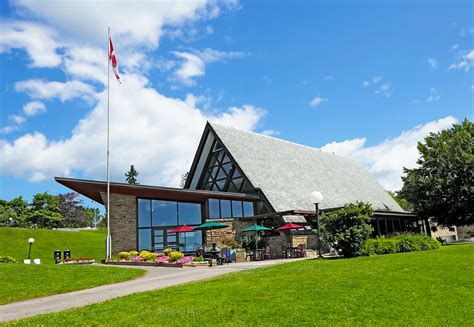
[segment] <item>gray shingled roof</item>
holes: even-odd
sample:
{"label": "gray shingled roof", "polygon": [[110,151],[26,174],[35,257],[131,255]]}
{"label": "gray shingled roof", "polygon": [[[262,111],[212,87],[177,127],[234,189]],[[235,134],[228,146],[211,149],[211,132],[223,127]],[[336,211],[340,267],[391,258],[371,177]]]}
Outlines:
{"label": "gray shingled roof", "polygon": [[243,131],[234,128],[226,127],[212,123],[211,126],[223,142],[254,187],[260,188],[277,212],[291,210],[314,210],[314,206],[309,199],[309,193],[316,190],[323,194],[324,200],[320,205],[321,209],[340,207],[346,204],[360,200],[371,203],[374,210],[404,211],[400,207],[361,163],[354,159],[339,156],[323,152],[318,149],[305,146],[255,133]]}

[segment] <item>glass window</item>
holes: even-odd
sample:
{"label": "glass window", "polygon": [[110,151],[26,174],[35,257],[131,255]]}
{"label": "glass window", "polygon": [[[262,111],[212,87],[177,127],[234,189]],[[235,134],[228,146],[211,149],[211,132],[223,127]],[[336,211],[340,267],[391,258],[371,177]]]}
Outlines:
{"label": "glass window", "polygon": [[233,217],[237,218],[242,217],[243,217],[242,204],[242,202],[240,201],[232,201],[232,213]]}
{"label": "glass window", "polygon": [[151,229],[147,228],[145,229],[139,229],[138,232],[138,251],[147,250],[152,250],[151,241]]}
{"label": "glass window", "polygon": [[173,226],[178,224],[177,219],[177,202],[171,201],[157,200],[153,200],[152,203],[153,210],[152,215],[152,226]]}
{"label": "glass window", "polygon": [[224,218],[230,218],[232,217],[231,210],[231,205],[230,200],[220,200],[221,212],[221,217]]}
{"label": "glass window", "polygon": [[221,179],[223,180],[217,180],[215,183],[219,189],[220,190],[222,191],[224,188],[226,181],[226,179]]}
{"label": "glass window", "polygon": [[209,199],[209,218],[220,218],[219,200],[217,199]]}
{"label": "glass window", "polygon": [[138,199],[138,226],[141,227],[150,227],[151,221],[151,200],[145,199]]}
{"label": "glass window", "polygon": [[201,216],[201,205],[198,203],[180,203],[182,202],[178,203],[178,214],[179,220],[178,224],[181,225],[185,224],[190,225],[194,225],[201,224],[202,221]]}
{"label": "glass window", "polygon": [[227,175],[224,169],[223,168],[222,166],[219,170],[219,171],[216,177],[217,180],[227,177]]}
{"label": "glass window", "polygon": [[250,217],[254,216],[254,209],[253,202],[243,202],[243,205],[244,217]]}
{"label": "glass window", "polygon": [[182,233],[179,235],[180,243],[180,250],[183,251],[183,249],[187,252],[195,251],[201,244],[202,246],[202,232],[200,231],[196,231],[187,233]]}

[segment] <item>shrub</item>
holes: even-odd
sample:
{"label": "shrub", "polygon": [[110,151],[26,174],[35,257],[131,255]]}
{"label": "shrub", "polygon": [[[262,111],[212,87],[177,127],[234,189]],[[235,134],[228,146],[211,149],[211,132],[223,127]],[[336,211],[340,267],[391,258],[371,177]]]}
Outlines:
{"label": "shrub", "polygon": [[149,255],[151,254],[151,252],[144,250],[140,252],[139,255],[140,257],[145,258]]}
{"label": "shrub", "polygon": [[150,254],[146,255],[145,260],[148,261],[155,261],[157,257],[157,254],[155,253],[148,253]]}
{"label": "shrub", "polygon": [[441,246],[439,242],[428,236],[419,234],[403,234],[387,238],[382,236],[381,238],[367,240],[364,245],[364,254],[368,255],[379,254],[386,254],[402,252],[410,252],[417,251],[432,250],[440,248]]}
{"label": "shrub", "polygon": [[195,257],[193,261],[200,262],[204,262],[205,260],[203,256],[197,256],[199,257]]}
{"label": "shrub", "polygon": [[326,243],[337,246],[345,257],[353,257],[362,255],[364,251],[364,245],[366,241],[370,236],[373,230],[370,224],[370,218],[373,212],[370,204],[359,202],[352,204],[347,204],[341,209],[321,215],[321,222],[322,240]]}
{"label": "shrub", "polygon": [[131,257],[131,253],[129,252],[121,252],[118,254],[118,258],[124,260],[130,260]]}
{"label": "shrub", "polygon": [[172,250],[173,249],[167,248],[163,250],[163,254],[164,253],[167,255],[169,255],[170,252],[171,254]]}
{"label": "shrub", "polygon": [[15,258],[10,256],[0,256],[0,263],[17,263],[19,262],[18,259]]}
{"label": "shrub", "polygon": [[174,252],[170,252],[168,255],[171,261],[175,261],[180,259],[184,257],[184,254],[182,252],[176,251],[172,251]]}
{"label": "shrub", "polygon": [[138,256],[139,254],[139,252],[134,250],[129,252],[132,257]]}

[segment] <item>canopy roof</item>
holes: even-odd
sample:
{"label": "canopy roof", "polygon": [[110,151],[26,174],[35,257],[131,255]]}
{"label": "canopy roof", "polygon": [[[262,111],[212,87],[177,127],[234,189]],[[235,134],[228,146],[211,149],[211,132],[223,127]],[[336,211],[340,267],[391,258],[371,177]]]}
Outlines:
{"label": "canopy roof", "polygon": [[354,159],[339,156],[324,152],[318,149],[290,142],[259,134],[222,126],[210,122],[208,126],[217,137],[254,187],[261,190],[276,212],[293,210],[314,211],[314,205],[308,197],[311,192],[317,190],[323,194],[324,200],[320,205],[321,209],[342,207],[346,204],[360,200],[372,204],[374,210],[382,210],[404,212],[401,208],[361,163]]}

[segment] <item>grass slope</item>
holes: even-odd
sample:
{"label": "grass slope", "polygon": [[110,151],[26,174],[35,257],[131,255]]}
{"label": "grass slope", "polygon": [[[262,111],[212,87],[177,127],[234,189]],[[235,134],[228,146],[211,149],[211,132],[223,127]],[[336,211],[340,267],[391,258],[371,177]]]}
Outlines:
{"label": "grass slope", "polygon": [[472,326],[474,322],[474,246],[470,245],[448,246],[439,250],[337,260],[313,260],[293,263],[228,275],[210,280],[161,290],[136,294],[102,303],[60,313],[43,315],[19,321],[18,325],[161,325],[317,325],[371,325],[384,326],[389,325]]}
{"label": "grass slope", "polygon": [[31,258],[40,258],[44,264],[54,264],[53,255],[53,250],[71,250],[72,257],[90,257],[99,260],[105,258],[105,233],[97,231],[87,231],[73,232],[59,231],[40,229],[12,228],[0,227],[0,256],[5,255],[13,256],[21,261],[27,257],[29,244],[28,240],[31,236],[36,240],[32,247]]}
{"label": "grass slope", "polygon": [[138,269],[124,269],[120,268],[84,265],[55,265],[53,259],[53,251],[57,249],[70,249],[73,257],[91,257],[99,260],[104,257],[104,233],[92,231],[78,232],[68,232],[36,229],[0,228],[0,255],[9,255],[21,260],[27,257],[29,236],[35,238],[31,258],[39,258],[43,261],[41,265],[8,264],[0,264],[0,305],[12,302],[49,295],[68,292],[131,279],[144,275],[145,271]]}

